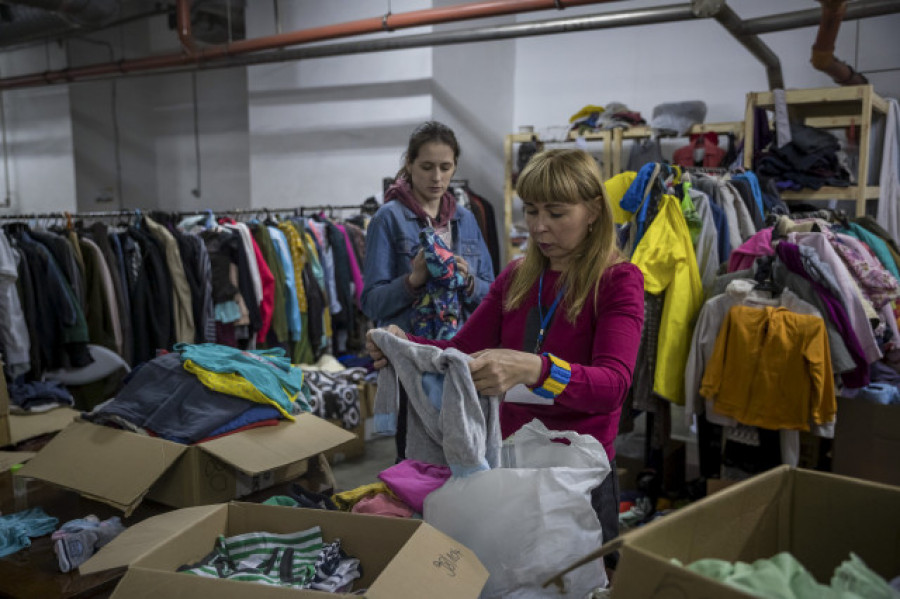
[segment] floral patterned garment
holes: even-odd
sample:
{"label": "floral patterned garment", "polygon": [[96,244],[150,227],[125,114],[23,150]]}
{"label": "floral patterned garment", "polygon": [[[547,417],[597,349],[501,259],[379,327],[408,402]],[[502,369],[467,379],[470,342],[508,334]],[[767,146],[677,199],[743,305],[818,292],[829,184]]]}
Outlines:
{"label": "floral patterned garment", "polygon": [[464,292],[465,280],[458,271],[454,254],[430,226],[420,233],[420,239],[430,277],[426,283],[424,294],[415,302],[411,333],[418,336],[441,340],[452,338],[461,325],[462,304],[459,293]]}

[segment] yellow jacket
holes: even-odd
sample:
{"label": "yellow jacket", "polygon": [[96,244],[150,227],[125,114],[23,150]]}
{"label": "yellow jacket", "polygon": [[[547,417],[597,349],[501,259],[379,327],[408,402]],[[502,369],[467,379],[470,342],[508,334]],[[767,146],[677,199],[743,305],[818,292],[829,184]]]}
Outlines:
{"label": "yellow jacket", "polygon": [[738,305],[731,308],[720,329],[714,350],[703,377],[700,392],[704,397],[714,398],[714,412],[731,417],[742,423],[774,430],[783,429],[810,431],[810,420],[816,424],[832,423],[837,412],[830,353],[824,321],[821,317],[795,313],[780,307],[758,308]]}
{"label": "yellow jacket", "polygon": [[639,243],[631,261],[640,268],[644,276],[644,291],[656,295],[665,293],[658,340],[656,366],[653,391],[678,405],[684,405],[684,374],[691,341],[694,322],[703,302],[703,292],[699,269],[688,228],[678,198],[664,194],[659,204],[659,211]]}
{"label": "yellow jacket", "polygon": [[630,186],[636,177],[637,172],[631,171],[626,171],[615,176],[605,182],[605,186],[615,223],[618,224],[624,224],[631,220],[634,214],[620,207],[620,202],[626,191]]}

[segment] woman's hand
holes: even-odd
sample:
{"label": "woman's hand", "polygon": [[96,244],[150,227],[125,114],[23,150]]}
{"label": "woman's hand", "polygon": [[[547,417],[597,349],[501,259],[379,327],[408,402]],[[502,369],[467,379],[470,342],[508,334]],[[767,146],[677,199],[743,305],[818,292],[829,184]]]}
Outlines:
{"label": "woman's hand", "polygon": [[464,279],[470,274],[468,262],[462,256],[458,255],[454,255],[455,260],[457,267],[457,271]]}
{"label": "woman's hand", "polygon": [[500,395],[517,384],[534,385],[541,374],[543,363],[540,357],[534,354],[508,349],[489,349],[470,354],[473,359],[469,363],[469,367],[473,381],[478,392],[484,395]]}
{"label": "woman's hand", "polygon": [[[372,331],[377,329],[372,329],[367,332],[366,339],[366,348],[367,352],[374,362],[374,369],[380,369],[384,367],[388,364],[387,358],[373,340],[371,335]],[[388,332],[399,338],[406,340],[407,337],[404,331],[396,325],[392,324],[380,329]]]}
{"label": "woman's hand", "polygon": [[411,265],[411,271],[408,276],[408,281],[411,287],[417,289],[423,286],[429,277],[427,266],[424,254],[424,250],[420,249],[419,251],[413,259]]}

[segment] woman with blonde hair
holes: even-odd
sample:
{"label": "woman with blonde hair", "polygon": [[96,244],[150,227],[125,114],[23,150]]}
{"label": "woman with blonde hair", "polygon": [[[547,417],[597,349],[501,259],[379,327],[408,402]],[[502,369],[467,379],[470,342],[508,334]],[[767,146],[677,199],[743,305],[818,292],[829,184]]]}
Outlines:
{"label": "woman with blonde hair", "polygon": [[[583,150],[553,149],[534,155],[517,179],[516,192],[522,200],[530,239],[524,258],[510,263],[490,287],[487,296],[452,340],[434,341],[407,335],[396,326],[387,327],[392,333],[416,342],[445,348],[452,347],[471,355],[470,370],[477,390],[482,394],[503,396],[499,420],[505,438],[536,417],[552,430],[569,430],[594,436],[604,446],[614,470],[593,493],[593,504],[603,528],[604,541],[618,535],[618,488],[614,464],[614,445],[622,405],[632,380],[644,317],[643,278],[639,268],[625,261],[617,249],[613,217],[596,160]],[[378,368],[387,364],[384,355],[370,339],[366,345]]]}

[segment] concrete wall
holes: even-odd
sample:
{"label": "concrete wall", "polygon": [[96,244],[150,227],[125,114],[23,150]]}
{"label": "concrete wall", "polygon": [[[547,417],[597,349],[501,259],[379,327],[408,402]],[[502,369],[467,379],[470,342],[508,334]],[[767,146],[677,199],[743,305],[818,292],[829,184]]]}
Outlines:
{"label": "concrete wall", "polygon": [[[256,66],[248,68],[252,201],[254,206],[287,207],[322,204],[353,205],[380,191],[382,178],[396,174],[411,129],[434,114],[433,49],[425,48]],[[361,0],[336,3],[304,2],[283,3],[282,30],[314,27],[374,15],[371,3]],[[248,10],[248,36],[274,34],[275,27],[269,7],[258,4]],[[429,3],[418,0],[392,3],[395,13],[428,8]]]}
{"label": "concrete wall", "polygon": [[[666,102],[700,99],[707,104],[707,122],[743,121],[746,92],[769,89],[764,67],[713,19],[622,28],[518,39],[516,43],[514,97],[515,125],[531,125],[552,135],[567,126],[569,117],[586,104],[604,105],[616,100],[650,119],[654,106]],[[834,54],[860,71],[879,70],[869,78],[882,96],[900,97],[900,37],[890,33],[900,27],[900,14],[843,23]],[[810,49],[815,39],[816,27],[760,35],[761,39],[780,57],[786,88],[835,87],[829,77],[809,65]],[[730,0],[729,5],[744,19],[813,8],[818,4],[794,0]],[[672,4],[664,1],[640,1],[564,10],[567,16]]]}
{"label": "concrete wall", "polygon": [[[69,90],[63,86],[26,89],[4,92],[1,98],[6,132],[6,148],[5,167],[0,164],[0,203],[5,204],[7,185],[10,191],[10,205],[0,208],[0,213],[44,212],[62,210],[75,211],[75,181],[72,128],[69,107]],[[49,69],[63,68],[66,64],[64,53],[52,43],[28,49],[0,53],[0,72],[4,76],[11,76]],[[8,169],[8,181],[5,174]]]}
{"label": "concrete wall", "polygon": [[[306,60],[197,73],[197,100],[200,158],[198,172],[192,82],[189,73],[135,78],[4,92],[13,206],[5,211],[88,210],[141,207],[185,210],[240,207],[290,207],[319,204],[356,204],[380,190],[382,177],[395,175],[411,129],[428,118],[444,120],[456,130],[464,149],[458,175],[501,208],[503,179],[503,136],[525,124],[552,131],[565,130],[569,116],[587,103],[622,102],[648,117],[658,103],[701,98],[708,106],[707,121],[742,120],[746,92],[766,89],[765,69],[713,20],[698,21]],[[844,23],[835,54],[865,72],[883,96],[900,95],[900,15]],[[0,75],[7,76],[107,59],[108,48],[70,41],[68,55],[53,43],[0,53]],[[282,31],[378,16],[386,9],[363,0],[324,3],[318,0],[280,2]],[[761,36],[781,58],[787,87],[834,86],[831,81],[808,64],[815,27]],[[109,43],[117,59],[178,50],[177,39],[164,16],[92,37]],[[655,0],[632,1],[439,26],[435,29],[482,27],[494,23],[548,19],[665,4]],[[731,0],[730,5],[744,18],[818,7],[807,0]],[[249,38],[277,31],[271,2],[248,3],[247,30]],[[392,12],[401,13],[431,7],[430,0],[393,0]],[[369,36],[427,33],[428,28]],[[434,5],[458,4],[457,0],[437,0]]]}

